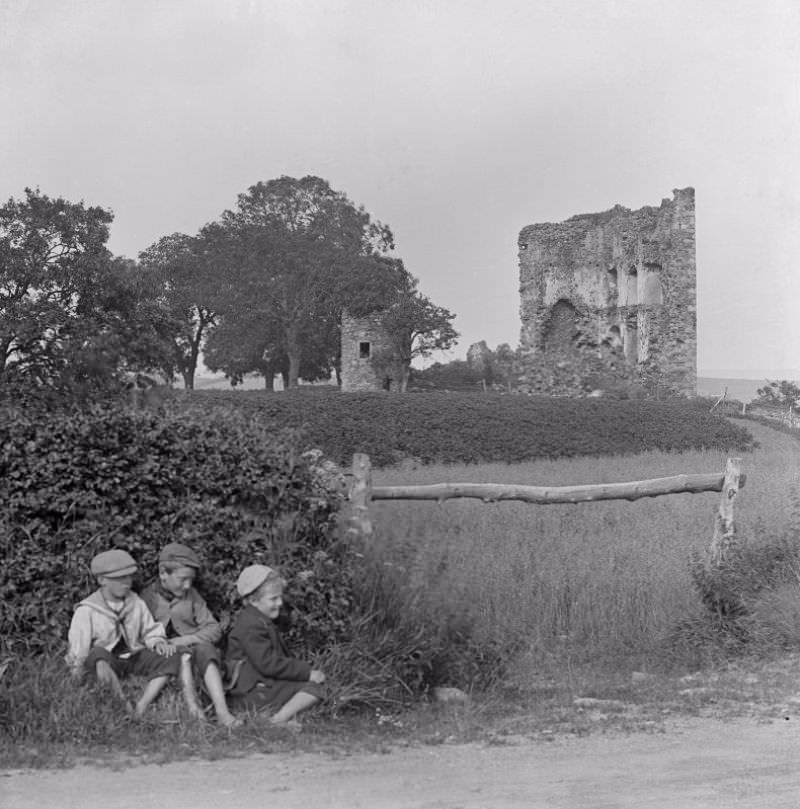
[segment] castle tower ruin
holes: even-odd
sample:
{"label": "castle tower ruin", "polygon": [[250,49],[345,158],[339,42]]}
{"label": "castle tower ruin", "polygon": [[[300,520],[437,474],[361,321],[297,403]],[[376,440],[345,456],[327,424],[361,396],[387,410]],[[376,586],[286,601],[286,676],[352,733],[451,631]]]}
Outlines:
{"label": "castle tower ruin", "polygon": [[356,318],[345,311],[342,316],[341,343],[341,390],[347,392],[357,391],[398,390],[398,385],[391,372],[381,360],[389,350],[390,346],[383,326],[382,313],[378,312]]}
{"label": "castle tower ruin", "polygon": [[646,207],[633,211],[618,205],[607,212],[574,216],[564,222],[531,225],[520,231],[519,242],[522,388],[530,392],[557,395],[578,395],[622,384],[637,384],[654,393],[696,394],[696,289],[695,196],[693,187],[673,191],[673,200],[664,199],[659,207]]}

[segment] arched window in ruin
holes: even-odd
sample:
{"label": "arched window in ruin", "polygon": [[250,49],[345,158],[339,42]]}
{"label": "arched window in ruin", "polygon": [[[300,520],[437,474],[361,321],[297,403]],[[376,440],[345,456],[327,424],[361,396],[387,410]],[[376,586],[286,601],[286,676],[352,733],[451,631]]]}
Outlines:
{"label": "arched window in ruin", "polygon": [[560,298],[554,305],[551,310],[543,331],[543,343],[545,351],[562,350],[570,348],[577,333],[577,312],[574,306],[568,301]]}
{"label": "arched window in ruin", "polygon": [[627,273],[626,282],[626,295],[625,304],[631,306],[637,305],[639,301],[638,288],[638,273],[635,267],[631,267]]}
{"label": "arched window in ruin", "polygon": [[663,304],[663,290],[660,278],[657,273],[652,271],[647,273],[644,280],[644,288],[641,303],[647,305],[659,305]]}
{"label": "arched window in ruin", "polygon": [[616,267],[611,267],[607,273],[607,280],[609,292],[609,297],[612,299],[616,298],[618,294],[618,276]]}

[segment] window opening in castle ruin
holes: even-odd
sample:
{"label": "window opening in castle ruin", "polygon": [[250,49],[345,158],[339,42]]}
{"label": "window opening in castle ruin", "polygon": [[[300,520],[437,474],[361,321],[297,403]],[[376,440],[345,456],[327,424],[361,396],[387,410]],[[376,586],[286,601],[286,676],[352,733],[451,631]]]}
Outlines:
{"label": "window opening in castle ruin", "polygon": [[639,347],[638,343],[639,339],[638,330],[635,326],[627,326],[624,344],[624,352],[625,356],[630,362],[635,363],[639,361]]}
{"label": "window opening in castle ruin", "polygon": [[368,341],[359,341],[359,359],[369,359],[371,355],[371,343]]}
{"label": "window opening in castle ruin", "polygon": [[628,272],[627,277],[626,299],[625,304],[629,306],[634,306],[638,304],[638,273],[635,268],[631,268]]}
{"label": "window opening in castle ruin", "polygon": [[614,267],[609,269],[607,274],[610,294],[612,297],[617,295],[618,285],[618,277],[616,268]]}
{"label": "window opening in castle ruin", "polygon": [[644,305],[663,305],[663,290],[661,281],[656,271],[651,270],[646,275],[644,281],[644,289],[642,299]]}

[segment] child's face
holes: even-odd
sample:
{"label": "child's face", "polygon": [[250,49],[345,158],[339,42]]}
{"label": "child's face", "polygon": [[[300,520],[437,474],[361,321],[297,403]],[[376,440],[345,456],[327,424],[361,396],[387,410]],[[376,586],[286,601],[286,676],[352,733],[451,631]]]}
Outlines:
{"label": "child's face", "polygon": [[257,599],[250,601],[261,613],[272,620],[275,620],[278,616],[283,602],[282,597],[283,589],[281,585],[277,584],[264,587]]}
{"label": "child's face", "polygon": [[110,597],[116,600],[122,600],[131,591],[133,579],[133,574],[115,577],[100,577],[98,581],[103,592],[106,597]]}
{"label": "child's face", "polygon": [[174,569],[171,573],[162,567],[159,572],[160,581],[163,587],[174,596],[179,598],[186,594],[193,584],[196,573],[195,569],[191,567],[185,566]]}

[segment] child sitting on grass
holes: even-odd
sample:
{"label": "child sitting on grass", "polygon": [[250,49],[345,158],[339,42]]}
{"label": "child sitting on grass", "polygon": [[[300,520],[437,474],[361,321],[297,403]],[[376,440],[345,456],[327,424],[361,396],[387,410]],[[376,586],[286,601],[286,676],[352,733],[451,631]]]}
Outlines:
{"label": "child sitting on grass", "polygon": [[[127,552],[116,549],[99,553],[91,560],[91,570],[100,587],[76,606],[68,633],[69,650],[66,659],[74,679],[79,681],[85,673],[95,678],[123,702],[128,712],[139,718],[158,695],[170,678],[179,676],[181,661],[175,647],[167,642],[163,626],[154,620],[144,601],[130,591],[137,564]],[[125,699],[119,678],[135,674],[147,678],[148,682],[135,707]]]}
{"label": "child sitting on grass", "polygon": [[257,564],[246,567],[237,578],[237,591],[246,604],[238,615],[228,638],[226,661],[228,670],[236,672],[235,681],[229,692],[232,707],[236,709],[267,710],[274,711],[271,722],[278,725],[296,724],[294,717],[300,712],[314,705],[324,697],[325,675],[305,661],[290,657],[273,622],[279,616],[285,582],[277,572],[266,566]]}
{"label": "child sitting on grass", "polygon": [[182,680],[187,681],[187,690],[194,705],[189,711],[194,715],[204,715],[194,697],[194,673],[202,678],[212,702],[219,722],[228,727],[237,727],[242,721],[232,716],[227,706],[221,674],[221,655],[216,646],[222,636],[222,629],[208,608],[205,601],[193,584],[201,563],[196,553],[182,543],[171,543],[163,547],[159,555],[159,578],[146,587],[141,595],[155,619],[161,623],[171,644],[186,654],[182,655]]}

